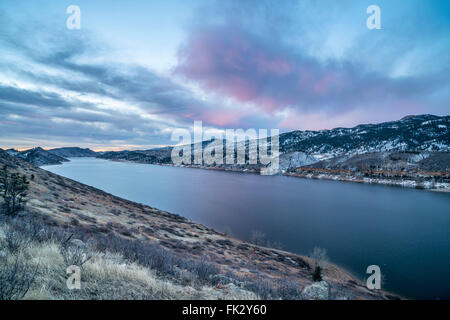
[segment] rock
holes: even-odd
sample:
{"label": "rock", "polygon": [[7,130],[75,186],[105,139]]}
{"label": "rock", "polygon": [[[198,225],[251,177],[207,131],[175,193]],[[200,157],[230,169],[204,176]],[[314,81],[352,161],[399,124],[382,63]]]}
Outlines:
{"label": "rock", "polygon": [[6,252],[5,252],[1,250],[0,251],[0,258],[6,258],[7,255]]}
{"label": "rock", "polygon": [[283,172],[289,169],[296,168],[303,166],[304,166],[318,162],[318,160],[314,158],[314,157],[303,152],[297,151],[296,152],[292,152],[283,154],[279,157],[279,167],[282,172]]}
{"label": "rock", "polygon": [[329,300],[330,288],[329,284],[325,281],[321,281],[312,284],[304,288],[303,292],[302,290],[302,295],[304,299],[311,300]]}

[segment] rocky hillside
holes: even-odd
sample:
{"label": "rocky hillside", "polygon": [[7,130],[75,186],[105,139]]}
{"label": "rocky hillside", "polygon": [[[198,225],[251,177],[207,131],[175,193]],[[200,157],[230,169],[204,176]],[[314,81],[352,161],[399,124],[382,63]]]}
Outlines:
{"label": "rocky hillside", "polygon": [[13,149],[10,149],[6,152],[9,154],[24,160],[32,164],[37,166],[48,165],[62,164],[63,162],[70,161],[63,157],[56,155],[45,150],[39,147],[23,151],[17,151]]}
{"label": "rocky hillside", "polygon": [[172,163],[171,156],[172,147],[168,147],[166,148],[162,148],[146,150],[129,151],[105,152],[102,153],[97,156],[99,158],[113,160],[121,160],[153,164],[168,164]]}
{"label": "rocky hillside", "polygon": [[285,133],[280,135],[280,152],[301,151],[314,156],[319,159],[328,159],[345,154],[361,154],[371,152],[379,152],[395,150],[400,151],[450,151],[450,116],[418,115],[416,116],[408,116],[396,121],[377,124],[364,124],[351,128],[336,128],[331,130],[309,131],[296,131]]}
{"label": "rocky hillside", "polygon": [[[299,155],[303,158],[310,157],[303,165],[307,162],[333,158],[345,154],[350,155],[361,154],[370,152],[397,151],[450,151],[450,134],[449,130],[450,116],[419,115],[405,117],[401,120],[376,124],[364,124],[351,128],[337,128],[329,130],[311,131],[296,131],[280,134],[279,138],[281,154],[291,154],[288,158],[292,160],[292,152],[298,152],[293,156],[300,160]],[[170,163],[170,157],[171,147],[166,148],[138,151],[107,152],[100,156],[105,159],[126,160],[154,163]],[[211,142],[205,141],[204,146]]]}
{"label": "rocky hillside", "polygon": [[362,154],[350,155],[342,155],[327,160],[323,160],[310,165],[289,169],[285,174],[290,176],[319,179],[326,179],[365,183],[373,183],[423,189],[430,189],[436,191],[450,192],[450,152],[434,152],[394,151],[386,151],[384,152],[371,152]]}
{"label": "rocky hillside", "polygon": [[[438,177],[446,175],[450,164],[448,153],[450,149],[449,116],[420,115],[405,117],[401,120],[376,124],[365,124],[350,128],[336,128],[331,130],[311,131],[296,131],[285,133],[279,136],[280,145],[279,172],[289,174],[302,167],[306,167],[338,170],[350,170],[349,174],[365,175],[367,168],[380,170],[409,171],[408,177],[416,181],[424,179],[418,176],[425,174],[427,181],[441,182]],[[98,156],[105,159],[132,161],[155,164],[171,164],[171,147],[142,151],[108,152]],[[247,155],[247,163],[242,165],[235,164],[209,165],[189,165],[195,167],[254,172],[259,172],[263,166],[259,163],[255,165],[249,164]],[[247,154],[249,149],[249,141],[237,143],[243,145]],[[204,148],[214,140],[201,142]],[[191,144],[192,158],[194,153],[195,146]],[[223,152],[226,158],[226,148],[224,143]],[[298,176],[308,176],[308,174],[302,174]],[[428,174],[430,171],[439,173]]]}
{"label": "rocky hillside", "polygon": [[354,171],[367,170],[387,170],[400,171],[417,172],[421,171],[428,172],[433,172],[450,173],[450,152],[408,151],[385,151],[381,152],[372,152],[354,155],[342,155],[330,159],[317,162],[308,166],[314,168],[339,169]]}
{"label": "rocky hillside", "polygon": [[68,147],[45,150],[41,147],[37,147],[28,150],[20,151],[13,149],[9,149],[5,151],[10,155],[15,156],[37,166],[63,164],[61,163],[69,161],[69,160],[65,158],[76,157],[94,157],[98,155],[97,153],[89,149],[85,149],[77,147]]}
{"label": "rocky hillside", "polygon": [[65,147],[61,148],[58,148],[46,150],[50,153],[57,156],[65,158],[78,157],[94,157],[98,154],[97,153],[87,148],[83,149],[84,148],[74,147]]}
{"label": "rocky hillside", "polygon": [[[190,298],[207,299],[253,298],[274,299],[311,299],[315,298],[342,299],[391,299],[396,297],[382,291],[370,291],[359,280],[332,264],[326,265],[323,275],[324,283],[312,283],[313,259],[280,250],[243,242],[176,215],[117,197],[94,188],[43,170],[0,150],[0,165],[30,177],[29,203],[18,221],[28,218],[33,219],[32,224],[15,226],[12,222],[6,222],[5,228],[13,232],[0,232],[0,246],[9,240],[26,238],[20,255],[33,257],[26,260],[32,263],[45,262],[46,268],[38,268],[38,276],[30,298],[75,298],[64,286],[65,280],[61,275],[66,259],[69,264],[74,256],[68,254],[67,238],[75,248],[88,246],[87,252],[95,258],[85,263],[84,279],[88,288],[77,293],[84,299],[112,298],[116,299],[149,297],[153,298],[186,299]],[[45,239],[31,241],[27,238],[39,236],[43,229],[47,230]],[[15,258],[8,259],[2,271],[14,267]],[[15,254],[6,247],[2,255]],[[107,273],[101,272],[106,267]],[[158,288],[165,288],[162,293]]]}

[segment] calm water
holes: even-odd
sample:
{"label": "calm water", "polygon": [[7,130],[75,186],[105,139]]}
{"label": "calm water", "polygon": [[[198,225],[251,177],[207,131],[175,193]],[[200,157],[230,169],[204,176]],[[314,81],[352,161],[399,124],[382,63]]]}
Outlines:
{"label": "calm water", "polygon": [[286,250],[306,255],[316,246],[327,249],[330,260],[364,279],[367,266],[374,264],[379,265],[385,280],[384,288],[411,298],[450,299],[450,194],[383,186],[303,179],[279,176],[266,176],[195,169],[157,166],[152,165],[114,162],[92,158],[78,158],[62,165],[44,167],[44,169],[98,188],[118,196],[181,215],[220,231],[229,228],[234,236],[246,240],[250,238],[252,230],[262,230],[270,241],[280,241]]}

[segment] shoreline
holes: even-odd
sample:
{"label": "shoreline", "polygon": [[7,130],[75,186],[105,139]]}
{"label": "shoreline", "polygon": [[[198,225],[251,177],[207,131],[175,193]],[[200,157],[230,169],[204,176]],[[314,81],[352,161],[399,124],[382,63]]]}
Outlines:
{"label": "shoreline", "polygon": [[440,183],[445,186],[438,188],[433,187],[429,187],[422,185],[418,185],[418,182],[414,180],[397,180],[387,179],[367,178],[363,178],[352,176],[348,177],[342,176],[321,174],[317,175],[308,174],[290,173],[285,173],[282,175],[291,177],[300,178],[318,180],[324,180],[344,182],[350,182],[364,184],[382,185],[386,186],[397,187],[412,189],[429,191],[446,193],[450,193],[450,185],[445,183]]}
{"label": "shoreline", "polygon": [[[277,252],[279,257],[281,257],[289,263],[289,261],[295,265],[296,257],[308,262],[308,264],[313,265],[312,259],[307,254],[268,247],[263,245],[255,245],[246,241],[233,236],[229,236],[206,225],[184,217],[180,215],[180,217],[187,223],[193,226],[198,226],[212,235],[229,240],[237,245],[238,248],[240,243],[245,246],[254,247],[257,252]],[[324,275],[324,280],[328,282],[355,282],[359,288],[366,290],[371,293],[376,295],[380,294],[391,297],[401,299],[408,299],[397,293],[383,289],[374,291],[370,290],[365,287],[365,280],[363,276],[357,275],[346,268],[329,260],[328,264],[327,271]],[[118,160],[112,160],[110,161],[138,163],[134,161]],[[181,167],[167,164],[154,164],[160,166]],[[240,170],[233,170],[233,172],[244,173],[258,173],[256,172],[244,172]],[[213,168],[202,167],[191,167],[193,168],[211,170]],[[152,208],[161,213],[162,211],[156,208]],[[124,198],[122,198],[127,202],[133,202]],[[169,216],[174,214],[166,212]],[[223,171],[232,171],[230,170],[220,170]],[[99,191],[107,193],[99,189]],[[90,187],[95,190],[95,187]],[[79,181],[77,184],[81,184]]]}
{"label": "shoreline", "polygon": [[[292,172],[285,172],[276,174],[279,175],[289,177],[319,180],[324,180],[346,182],[350,182],[364,184],[384,185],[385,186],[398,187],[444,193],[450,193],[450,184],[446,183],[437,183],[443,186],[439,188],[433,187],[429,187],[425,184],[420,185],[418,181],[414,180],[398,180],[388,179],[368,178],[364,178],[353,176],[344,176],[321,174],[316,175],[312,174],[304,174]],[[249,169],[242,169],[218,167],[211,167],[192,165],[181,165],[177,166],[172,164],[156,163],[151,163],[119,159],[110,159],[96,158],[99,159],[118,162],[126,162],[144,164],[163,166],[183,168],[201,169],[249,174],[255,174],[260,175],[259,170]]]}

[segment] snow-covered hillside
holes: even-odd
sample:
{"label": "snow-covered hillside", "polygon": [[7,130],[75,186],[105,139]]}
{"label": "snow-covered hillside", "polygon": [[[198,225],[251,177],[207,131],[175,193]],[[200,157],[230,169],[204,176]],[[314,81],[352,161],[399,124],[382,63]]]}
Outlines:
{"label": "snow-covered hillside", "polygon": [[345,154],[353,155],[374,152],[397,150],[402,151],[450,151],[450,134],[449,130],[450,122],[450,116],[419,115],[417,116],[408,116],[396,121],[377,124],[365,124],[359,125],[353,128],[337,128],[329,130],[313,131],[294,131],[280,135],[280,149],[281,153],[296,151],[304,152],[311,155],[320,160],[333,158]]}

